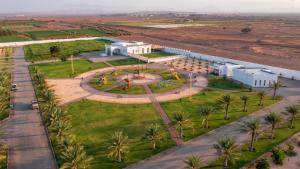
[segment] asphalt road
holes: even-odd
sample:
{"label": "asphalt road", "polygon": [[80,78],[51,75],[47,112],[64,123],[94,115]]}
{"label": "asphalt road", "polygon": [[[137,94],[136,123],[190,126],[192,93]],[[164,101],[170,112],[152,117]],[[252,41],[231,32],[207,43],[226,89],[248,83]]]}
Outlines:
{"label": "asphalt road", "polygon": [[18,90],[13,92],[13,102],[15,107],[13,112],[8,120],[4,122],[3,126],[4,134],[1,138],[1,140],[7,143],[9,147],[8,169],[56,169],[56,165],[53,156],[52,152],[48,143],[47,137],[46,133],[42,124],[42,120],[37,110],[31,110],[31,100],[35,100],[35,95],[30,76],[28,69],[28,63],[25,61],[23,48],[18,46],[15,50],[13,58],[13,83],[16,83],[18,86]]}

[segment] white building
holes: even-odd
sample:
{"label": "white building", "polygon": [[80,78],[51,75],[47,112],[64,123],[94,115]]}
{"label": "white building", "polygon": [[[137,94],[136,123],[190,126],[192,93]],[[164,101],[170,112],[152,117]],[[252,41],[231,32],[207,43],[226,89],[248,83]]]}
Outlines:
{"label": "white building", "polygon": [[217,76],[221,76],[232,77],[233,75],[233,70],[235,69],[243,67],[241,66],[243,65],[234,64],[236,63],[227,62],[225,63],[215,63],[210,66],[213,70],[214,74],[219,75]]}
{"label": "white building", "polygon": [[117,43],[113,43],[110,45],[105,45],[105,52],[106,54],[111,56],[114,55],[123,55],[127,56],[131,54],[144,54],[151,53],[151,46],[150,44],[146,44],[142,42],[115,42]]}
{"label": "white building", "polygon": [[259,68],[236,68],[238,69],[233,69],[233,74],[232,79],[233,79],[242,83],[248,86],[253,87],[269,87],[273,82],[277,82],[278,80],[278,75],[274,73],[267,69]]}

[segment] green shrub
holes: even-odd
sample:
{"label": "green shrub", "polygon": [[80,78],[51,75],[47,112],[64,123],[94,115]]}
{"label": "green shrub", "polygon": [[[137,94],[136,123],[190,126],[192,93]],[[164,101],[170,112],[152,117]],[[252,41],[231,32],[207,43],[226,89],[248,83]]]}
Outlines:
{"label": "green shrub", "polygon": [[266,159],[262,159],[258,160],[256,165],[256,169],[269,169],[270,167],[270,165]]}
{"label": "green shrub", "polygon": [[287,146],[289,147],[288,150],[285,151],[285,154],[290,157],[298,156],[297,155],[297,154],[294,150],[294,146],[290,145]]}
{"label": "green shrub", "polygon": [[278,148],[276,148],[272,150],[272,157],[275,164],[279,165],[283,165],[283,162],[285,158],[285,154],[284,151]]}

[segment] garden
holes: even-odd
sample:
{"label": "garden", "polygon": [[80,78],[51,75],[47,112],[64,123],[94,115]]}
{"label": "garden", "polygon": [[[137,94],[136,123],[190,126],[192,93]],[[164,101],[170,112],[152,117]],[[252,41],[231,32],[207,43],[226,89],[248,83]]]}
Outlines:
{"label": "garden", "polygon": [[174,56],[174,54],[168,53],[163,51],[157,50],[153,50],[151,53],[147,54],[142,54],[142,56],[149,58],[158,58],[163,57]]}

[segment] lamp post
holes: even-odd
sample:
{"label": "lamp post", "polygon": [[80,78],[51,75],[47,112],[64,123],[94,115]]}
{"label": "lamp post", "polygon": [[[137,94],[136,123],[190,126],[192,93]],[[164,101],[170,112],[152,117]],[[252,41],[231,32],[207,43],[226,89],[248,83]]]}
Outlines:
{"label": "lamp post", "polygon": [[73,55],[71,55],[71,65],[72,73],[74,76],[74,68],[73,59]]}
{"label": "lamp post", "polygon": [[189,85],[189,89],[190,95],[189,99],[192,99],[192,83],[193,77],[193,73],[191,73],[193,72],[189,73],[189,81],[190,81]]}

